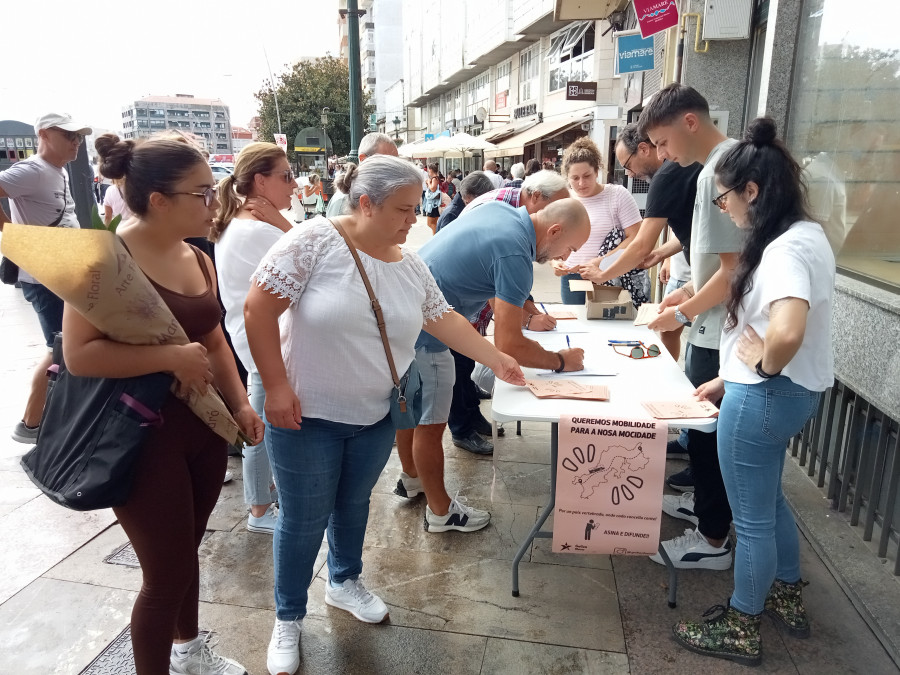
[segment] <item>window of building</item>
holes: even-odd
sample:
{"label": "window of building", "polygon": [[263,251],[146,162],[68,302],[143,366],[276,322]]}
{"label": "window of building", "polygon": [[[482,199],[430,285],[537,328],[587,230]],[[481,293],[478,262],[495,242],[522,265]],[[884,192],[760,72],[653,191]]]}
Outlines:
{"label": "window of building", "polygon": [[519,104],[523,103],[536,97],[538,90],[539,62],[539,44],[535,44],[530,48],[524,51],[519,54]]}
{"label": "window of building", "polygon": [[227,150],[229,145],[220,143],[216,146],[218,150]]}
{"label": "window of building", "polygon": [[194,111],[194,117],[201,119],[208,119],[210,118],[210,114],[209,112],[199,111]]}
{"label": "window of building", "polygon": [[900,210],[900,74],[900,60],[894,31],[886,28],[877,31],[870,20],[885,8],[878,0],[856,0],[850,13],[848,0],[808,0],[804,3],[799,30],[790,120],[786,135],[790,150],[805,169],[811,215],[822,224],[836,252],[837,266],[854,276],[900,293],[900,230],[895,221]]}
{"label": "window of building", "polygon": [[147,114],[147,109],[145,108],[136,108],[135,111],[136,116],[141,117],[145,117]]}
{"label": "window of building", "polygon": [[495,77],[495,92],[500,93],[509,90],[511,66],[511,59],[497,65]]}
{"label": "window of building", "polygon": [[149,121],[145,119],[139,119],[138,118],[137,123],[138,128],[149,128]]}
{"label": "window of building", "polygon": [[461,119],[463,114],[462,93],[462,87],[457,87],[453,93],[453,103],[454,119],[459,120]]}
{"label": "window of building", "polygon": [[487,110],[489,106],[490,86],[490,72],[486,71],[481,75],[470,81],[467,86],[468,91],[466,111],[466,117],[474,116],[479,107]]}
{"label": "window of building", "polygon": [[569,80],[578,81],[589,81],[593,75],[593,65],[595,34],[595,21],[585,21],[570,25],[552,37],[550,48],[548,52],[548,68],[549,72],[548,91],[552,92],[564,89]]}
{"label": "window of building", "polygon": [[166,124],[165,120],[149,120],[149,127],[153,129],[162,129],[166,128]]}
{"label": "window of building", "polygon": [[149,117],[165,117],[166,113],[165,109],[149,109]]}

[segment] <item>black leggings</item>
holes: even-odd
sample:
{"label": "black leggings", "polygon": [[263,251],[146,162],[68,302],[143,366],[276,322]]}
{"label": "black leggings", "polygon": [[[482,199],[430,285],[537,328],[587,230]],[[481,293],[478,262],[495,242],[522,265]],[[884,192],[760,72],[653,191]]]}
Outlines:
{"label": "black leggings", "polygon": [[171,396],[162,409],[164,425],[152,432],[139,457],[134,487],[127,503],[113,511],[134,547],[143,572],[143,584],[132,611],[131,633],[137,675],[168,675],[172,639],[194,639],[198,634],[199,573],[198,551],[209,517],[220,493],[227,462],[226,442],[215,434],[180,401]]}

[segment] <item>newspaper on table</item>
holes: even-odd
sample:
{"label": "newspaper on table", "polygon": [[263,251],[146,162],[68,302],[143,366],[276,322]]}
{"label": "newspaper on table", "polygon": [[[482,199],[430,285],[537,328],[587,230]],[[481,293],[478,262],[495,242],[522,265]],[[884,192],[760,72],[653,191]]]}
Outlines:
{"label": "newspaper on table", "polygon": [[[188,344],[190,340],[161,297],[114,233],[106,230],[44,227],[7,223],[4,227],[2,239],[2,253],[85,317],[94,326],[111,340],[134,345]],[[232,444],[247,441],[218,392],[211,388],[205,396],[192,392],[182,399],[197,416],[217,434]]]}

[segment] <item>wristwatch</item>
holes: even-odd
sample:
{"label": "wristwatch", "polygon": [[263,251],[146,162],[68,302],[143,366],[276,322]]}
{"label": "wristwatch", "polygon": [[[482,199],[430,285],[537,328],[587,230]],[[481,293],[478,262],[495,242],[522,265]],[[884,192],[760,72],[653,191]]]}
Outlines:
{"label": "wristwatch", "polygon": [[692,324],[691,320],[684,314],[680,310],[679,306],[675,306],[675,317],[678,322],[686,326],[691,326]]}

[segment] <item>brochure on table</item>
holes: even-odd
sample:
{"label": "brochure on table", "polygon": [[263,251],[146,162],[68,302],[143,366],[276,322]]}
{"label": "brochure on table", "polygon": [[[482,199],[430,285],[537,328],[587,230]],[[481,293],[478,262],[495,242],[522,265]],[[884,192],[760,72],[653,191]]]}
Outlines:
{"label": "brochure on table", "polygon": [[650,555],[658,551],[668,426],[665,422],[649,418],[637,419],[571,416],[560,416],[558,430],[558,460],[553,535],[553,552],[565,553],[632,555]]}

